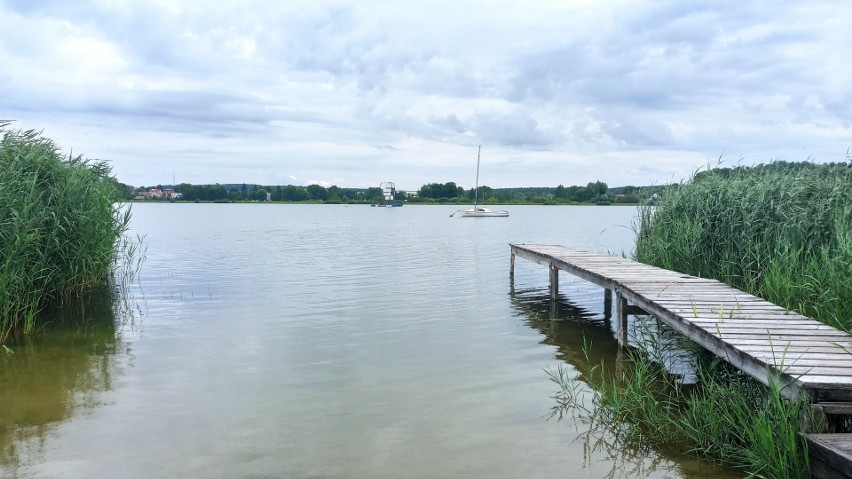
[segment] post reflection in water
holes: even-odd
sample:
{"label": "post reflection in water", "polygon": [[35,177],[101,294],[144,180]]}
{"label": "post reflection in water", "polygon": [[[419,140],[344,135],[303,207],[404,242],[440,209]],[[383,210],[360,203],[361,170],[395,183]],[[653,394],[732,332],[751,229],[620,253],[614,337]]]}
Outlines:
{"label": "post reflection in water", "polygon": [[120,321],[116,318],[127,313],[128,298],[118,300],[112,290],[90,296],[86,301],[67,305],[60,310],[45,314],[44,329],[39,333],[9,344],[11,352],[0,353],[0,422],[0,477],[16,476],[20,467],[38,463],[54,429],[63,422],[105,404],[105,393],[113,389],[113,384],[129,364],[130,352],[117,326]]}
{"label": "post reflection in water", "polygon": [[[595,386],[589,364],[616,365],[617,347],[603,313],[603,290],[565,279],[558,302],[550,304],[542,270],[518,266],[514,294],[509,295],[505,277],[511,241],[568,242],[602,252],[632,244],[626,229],[611,226],[630,222],[631,209],[586,207],[516,207],[509,222],[455,222],[431,207],[386,210],[328,205],[134,204],[133,233],[145,236],[145,265],[130,288],[140,303],[131,309],[107,296],[87,305],[67,308],[27,343],[9,344],[16,352],[0,361],[0,475],[20,478],[285,477],[455,478],[618,477],[717,479],[730,477],[711,465],[616,441],[617,434],[575,416],[575,423],[548,418],[556,390],[544,370],[558,362],[579,378],[590,405]],[[591,346],[589,361],[583,351],[583,337]]]}
{"label": "post reflection in water", "polygon": [[[589,292],[583,292],[582,305],[562,293],[552,300],[548,288],[515,288],[513,284],[510,288],[511,301],[519,316],[526,317],[528,326],[544,335],[543,343],[556,347],[555,358],[567,364],[566,374],[571,375],[582,390],[574,391],[572,401],[564,402],[554,395],[554,406],[546,417],[557,420],[569,419],[574,422],[579,433],[576,440],[582,444],[585,469],[604,460],[611,466],[606,477],[645,477],[658,473],[674,473],[683,478],[727,478],[742,477],[735,471],[720,467],[711,467],[676,450],[652,447],[648,441],[640,442],[625,439],[625,424],[614,424],[596,420],[593,399],[603,377],[618,377],[622,366],[628,360],[617,343],[611,319],[610,296],[600,292],[600,311],[590,311]],[[655,346],[648,353],[671,373],[679,376],[683,382],[691,382],[695,380],[692,370],[692,351],[675,332],[661,326],[651,316],[644,315],[631,318],[629,332],[632,345],[639,343]]]}

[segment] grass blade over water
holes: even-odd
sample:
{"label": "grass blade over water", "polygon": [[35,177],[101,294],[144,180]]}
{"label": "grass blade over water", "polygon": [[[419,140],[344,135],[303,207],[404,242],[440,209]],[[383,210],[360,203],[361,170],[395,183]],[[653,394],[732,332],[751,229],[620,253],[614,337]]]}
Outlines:
{"label": "grass blade over water", "polygon": [[0,122],[0,271],[0,343],[13,333],[34,331],[38,312],[43,308],[102,286],[110,276],[116,257],[116,245],[126,230],[130,217],[129,209],[121,209],[116,181],[105,163],[87,160],[80,156],[64,155],[54,143],[34,131],[4,130],[9,122]]}

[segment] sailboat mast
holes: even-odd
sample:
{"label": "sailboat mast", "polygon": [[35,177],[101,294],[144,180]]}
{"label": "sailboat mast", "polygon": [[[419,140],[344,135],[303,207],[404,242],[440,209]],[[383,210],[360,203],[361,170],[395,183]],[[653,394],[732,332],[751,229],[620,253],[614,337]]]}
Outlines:
{"label": "sailboat mast", "polygon": [[478,146],[477,162],[476,183],[475,192],[474,211],[476,210],[478,202],[478,193],[479,173],[480,161],[481,145]]}

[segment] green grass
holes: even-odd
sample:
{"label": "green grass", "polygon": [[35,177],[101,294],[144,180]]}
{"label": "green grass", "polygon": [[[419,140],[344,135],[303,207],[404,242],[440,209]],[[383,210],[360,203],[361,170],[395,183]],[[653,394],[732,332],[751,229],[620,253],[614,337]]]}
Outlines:
{"label": "green grass", "polygon": [[705,362],[699,370],[701,379],[700,386],[685,397],[684,413],[678,418],[677,423],[694,445],[693,451],[705,457],[720,459],[745,470],[752,476],[772,478],[808,478],[810,474],[807,452],[799,443],[798,438],[800,417],[806,405],[804,400],[787,400],[781,392],[779,378],[775,378],[768,386],[764,386],[718,359]]}
{"label": "green grass", "polygon": [[[695,175],[689,182],[669,188],[654,206],[640,206],[636,258],[641,262],[702,277],[716,279],[833,326],[852,332],[852,162],[822,165],[778,162],[768,165],[709,170]],[[562,388],[556,397],[559,416],[565,407],[589,415],[590,423],[604,426],[623,441],[668,447],[738,468],[752,477],[781,478],[809,478],[808,453],[798,439],[802,415],[810,411],[802,400],[786,399],[777,376],[764,385],[702,349],[695,353],[696,385],[682,385],[661,363],[673,347],[662,342],[659,330],[638,330],[639,343],[616,368],[604,364],[586,365],[584,375],[595,390],[592,409],[579,400],[577,382],[562,370],[547,373]]]}
{"label": "green grass", "polygon": [[120,198],[116,183],[105,163],[85,159],[81,156],[64,155],[54,143],[34,131],[7,130],[8,122],[0,122],[0,270],[0,343],[11,335],[35,330],[39,312],[44,308],[103,286],[109,277],[117,256],[117,246],[128,225],[130,212],[115,201]]}
{"label": "green grass", "polygon": [[852,162],[831,164],[793,163],[776,162],[768,165],[709,170],[695,175],[689,182],[668,189],[655,206],[641,206],[636,253],[637,261],[706,278],[714,278],[802,314],[847,331],[852,331]]}
{"label": "green grass", "polygon": [[595,389],[592,402],[582,396],[584,389],[563,367],[547,371],[551,380],[560,386],[553,415],[561,418],[569,414],[584,416],[591,427],[604,428],[621,443],[638,447],[657,446],[687,454],[741,470],[750,477],[785,479],[803,479],[809,477],[808,453],[797,442],[799,420],[805,402],[785,400],[776,380],[766,387],[708,353],[699,352],[694,358],[698,380],[696,384],[684,385],[663,366],[652,359],[656,345],[645,342],[640,348],[628,350],[616,369],[603,363],[582,365],[585,380]]}

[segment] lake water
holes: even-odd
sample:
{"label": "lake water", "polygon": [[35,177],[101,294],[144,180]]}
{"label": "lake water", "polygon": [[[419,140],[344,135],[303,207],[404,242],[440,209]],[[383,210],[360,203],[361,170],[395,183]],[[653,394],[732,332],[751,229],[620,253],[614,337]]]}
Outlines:
{"label": "lake water", "polygon": [[400,208],[334,205],[230,204],[133,204],[132,234],[145,235],[145,262],[119,298],[98,298],[53,316],[51,324],[0,360],[0,475],[24,478],[146,478],[150,477],[225,478],[548,478],[557,477],[730,478],[731,471],[651,448],[619,444],[608,431],[590,431],[585,421],[552,418],[557,388],[544,371],[563,364],[576,375],[585,335],[597,356],[612,359],[616,347],[610,331],[603,327],[603,290],[567,275],[561,276],[559,302],[554,319],[547,299],[548,269],[518,259],[514,285],[509,282],[510,243],[557,243],[604,253],[631,252],[635,207],[512,206],[510,218],[451,218],[452,206],[407,206]]}

